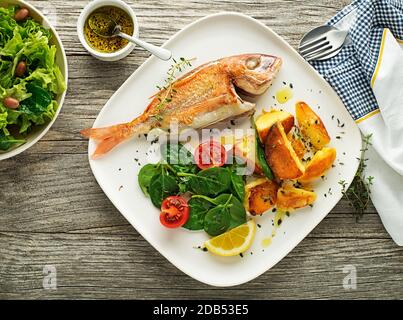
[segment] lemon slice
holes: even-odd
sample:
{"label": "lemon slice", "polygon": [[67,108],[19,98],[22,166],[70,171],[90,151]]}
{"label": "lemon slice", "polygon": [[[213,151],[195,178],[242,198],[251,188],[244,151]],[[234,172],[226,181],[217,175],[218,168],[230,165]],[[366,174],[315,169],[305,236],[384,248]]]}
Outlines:
{"label": "lemon slice", "polygon": [[253,219],[246,223],[231,230],[223,234],[213,238],[205,242],[205,246],[208,250],[210,252],[220,256],[235,256],[240,254],[244,252],[249,249],[253,242],[255,236],[256,230],[256,224]]}

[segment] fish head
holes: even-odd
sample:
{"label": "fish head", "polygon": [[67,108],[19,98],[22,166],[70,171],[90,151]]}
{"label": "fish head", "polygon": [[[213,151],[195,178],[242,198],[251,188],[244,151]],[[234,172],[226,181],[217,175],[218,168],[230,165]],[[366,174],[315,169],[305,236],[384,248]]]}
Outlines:
{"label": "fish head", "polygon": [[274,56],[262,54],[244,54],[242,55],[230,57],[226,63],[233,82],[236,87],[248,94],[255,95],[261,95],[266,91],[279,71],[282,64],[282,59]]}

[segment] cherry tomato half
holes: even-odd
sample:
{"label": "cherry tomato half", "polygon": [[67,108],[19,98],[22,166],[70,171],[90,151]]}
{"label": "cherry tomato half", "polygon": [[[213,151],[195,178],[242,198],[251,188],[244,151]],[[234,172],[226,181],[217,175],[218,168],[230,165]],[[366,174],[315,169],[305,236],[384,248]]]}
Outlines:
{"label": "cherry tomato half", "polygon": [[226,163],[227,159],[227,154],[226,150],[223,145],[216,141],[210,139],[210,141],[200,144],[196,150],[194,155],[197,166],[202,170],[207,169],[213,167],[221,167]]}
{"label": "cherry tomato half", "polygon": [[189,217],[189,213],[190,209],[187,202],[183,197],[177,196],[172,196],[165,199],[162,204],[161,208],[160,219],[161,224],[168,228],[178,228],[183,226],[187,221]]}

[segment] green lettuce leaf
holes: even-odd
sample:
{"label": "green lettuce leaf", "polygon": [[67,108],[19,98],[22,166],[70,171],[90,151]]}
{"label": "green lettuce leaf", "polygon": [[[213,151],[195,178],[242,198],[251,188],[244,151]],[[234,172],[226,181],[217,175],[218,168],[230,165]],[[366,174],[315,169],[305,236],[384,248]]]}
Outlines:
{"label": "green lettuce leaf", "polygon": [[8,135],[8,130],[6,128],[8,124],[8,119],[7,121],[8,115],[9,114],[5,111],[0,110],[0,132],[7,133]]}
{"label": "green lettuce leaf", "polygon": [[25,133],[31,128],[32,124],[39,125],[45,124],[45,123],[53,118],[57,109],[57,103],[53,101],[49,93],[40,86],[31,83],[26,86],[28,91],[31,95],[29,98],[22,101],[19,108],[15,110],[8,110],[8,122],[13,124],[17,124],[20,128],[19,133]]}
{"label": "green lettuce leaf", "polygon": [[15,139],[13,136],[9,135],[5,135],[4,133],[0,132],[0,150],[5,151],[9,149],[15,145],[24,143],[25,141],[26,140],[19,139]]}
{"label": "green lettuce leaf", "polygon": [[11,7],[5,8],[1,7],[0,10],[0,47],[4,47],[4,46],[9,40],[13,35],[13,31],[17,25],[17,23],[13,18],[13,17],[15,13],[15,7]]}
{"label": "green lettuce leaf", "polygon": [[[0,136],[0,149],[5,150],[17,143],[21,143],[24,139],[18,139],[10,135],[10,126],[14,126],[12,132],[19,132],[23,138],[34,126],[42,125],[53,119],[59,106],[56,100],[56,96],[63,93],[66,89],[65,81],[61,71],[55,63],[57,48],[50,44],[51,32],[32,19],[28,19],[23,22],[16,22],[14,17],[17,7],[11,6],[7,8],[0,8]],[[20,101],[20,107],[13,110],[5,107],[2,102],[7,97],[12,97]],[[27,65],[27,71],[24,77],[20,78],[15,76],[16,67],[20,61],[25,61]]]}

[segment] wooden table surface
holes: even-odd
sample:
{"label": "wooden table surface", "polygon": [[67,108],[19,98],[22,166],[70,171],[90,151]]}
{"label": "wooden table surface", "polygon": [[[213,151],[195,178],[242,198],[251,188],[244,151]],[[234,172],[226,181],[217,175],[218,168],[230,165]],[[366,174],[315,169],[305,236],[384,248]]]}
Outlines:
{"label": "wooden table surface", "polygon": [[[114,299],[151,298],[183,299],[192,298],[271,299],[306,298],[403,298],[403,249],[396,246],[384,229],[375,209],[371,206],[360,222],[356,222],[346,201],[342,200],[314,231],[274,268],[249,283],[234,288],[215,288],[199,283],[175,268],[141,237],[127,222],[104,195],[91,173],[87,158],[87,143],[78,133],[80,129],[91,126],[100,109],[120,86],[149,56],[146,52],[136,49],[128,58],[116,63],[100,62],[89,56],[80,44],[76,32],[76,21],[81,10],[88,1],[49,0],[29,2],[51,15],[67,51],[70,75],[67,98],[61,113],[51,130],[40,142],[22,155],[0,162],[0,298],[110,298]],[[245,13],[266,24],[295,47],[302,35],[313,27],[323,23],[350,2],[346,0],[216,0],[178,0],[174,1],[140,0],[132,3],[138,16],[141,38],[159,45],[188,24],[205,15],[222,11],[233,11]],[[57,289],[43,289],[44,265],[55,266],[57,274]],[[357,289],[343,288],[343,267],[353,265],[357,272]]]}

